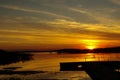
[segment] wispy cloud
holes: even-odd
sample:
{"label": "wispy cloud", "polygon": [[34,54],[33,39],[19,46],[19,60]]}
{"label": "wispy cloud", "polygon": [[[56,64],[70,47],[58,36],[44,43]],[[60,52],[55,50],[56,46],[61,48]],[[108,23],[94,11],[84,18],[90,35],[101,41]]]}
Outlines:
{"label": "wispy cloud", "polygon": [[65,17],[67,16],[60,15],[50,12],[41,10],[37,10],[25,8],[17,6],[7,5],[0,5],[0,7],[5,8],[17,10],[22,11],[34,13],[41,14],[47,14],[45,15],[56,16],[54,17],[59,18],[72,19],[69,17]]}
{"label": "wispy cloud", "polygon": [[87,14],[85,15],[89,16],[97,21],[101,24],[109,25],[114,26],[118,26],[119,25],[119,21],[116,20],[111,18],[111,17],[115,15],[111,15],[111,11],[115,11],[115,9],[111,9],[107,8],[100,10],[95,10],[97,9],[93,10],[89,10],[84,8],[69,8],[70,10],[80,13]]}
{"label": "wispy cloud", "polygon": [[[60,27],[65,28],[69,28],[70,30],[70,28],[74,29],[77,28],[81,30],[82,29],[90,30],[95,31],[101,31],[106,32],[107,30],[107,32],[119,33],[119,28],[120,30],[119,26],[109,27],[108,25],[100,24],[93,24],[83,23],[75,21],[73,21],[62,19],[57,19],[54,21],[45,22],[49,25],[56,26],[58,26],[58,28],[62,28]],[[110,31],[108,31],[108,30],[109,30]]]}
{"label": "wispy cloud", "polygon": [[120,5],[120,0],[109,0],[116,4]]}
{"label": "wispy cloud", "polygon": [[[21,23],[18,23],[16,24],[18,28],[14,27],[15,26],[15,22],[14,24],[9,24],[5,26],[11,25],[10,26],[5,28],[6,27],[1,28],[0,32],[2,36],[3,35],[6,35],[4,34],[11,36],[9,35],[24,36],[22,35],[27,36],[31,36],[42,37],[40,38],[45,37],[52,37],[56,38],[55,37],[63,38],[67,37],[65,38],[86,38],[86,36],[94,36],[92,37],[88,37],[91,38],[102,38],[106,37],[106,39],[110,37],[114,37],[114,39],[118,39],[118,37],[120,34],[120,28],[119,26],[114,28],[115,27],[110,27],[106,25],[98,24],[91,24],[81,23],[76,21],[72,21],[63,19],[57,19],[53,21],[47,21],[40,23],[22,23],[22,26]],[[72,34],[69,36],[67,35]],[[29,25],[29,29],[28,27]],[[74,36],[75,35],[77,36]]]}

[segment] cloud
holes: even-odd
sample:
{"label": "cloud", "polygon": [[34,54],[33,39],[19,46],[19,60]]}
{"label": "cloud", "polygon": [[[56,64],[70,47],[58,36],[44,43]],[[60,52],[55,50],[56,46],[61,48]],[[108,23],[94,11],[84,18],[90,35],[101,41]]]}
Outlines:
{"label": "cloud", "polygon": [[[76,12],[85,14],[89,16],[97,21],[98,21],[99,24],[111,25],[114,26],[119,25],[119,21],[114,18],[115,19],[111,19],[112,16],[114,16],[114,13],[113,15],[109,15],[111,14],[110,11],[111,13],[112,9],[108,9],[98,10],[99,11],[95,10],[90,10],[83,8],[68,8],[71,10]],[[108,13],[108,12],[109,12],[109,13]]]}
{"label": "cloud", "polygon": [[94,36],[91,38],[95,38],[93,37],[97,36],[102,39],[102,38],[109,39],[111,38],[109,37],[113,37],[113,39],[120,39],[118,37],[120,34],[120,30],[119,32],[120,27],[119,26],[114,28],[115,27],[110,27],[106,25],[98,24],[88,24],[76,22],[75,21],[61,20],[60,19],[52,22],[48,22],[48,25],[53,25],[54,27],[57,26],[57,28],[55,30],[57,31],[59,29],[63,32],[67,34],[76,34],[76,37],[78,35],[82,37],[82,38],[86,38],[83,36],[87,35],[90,36]]}
{"label": "cloud", "polygon": [[[91,23],[99,23],[109,25],[114,25],[112,26],[119,25],[120,22],[117,20],[119,20],[116,15],[119,15],[119,7],[118,7],[114,4],[112,3],[108,0],[102,0],[98,1],[94,0],[91,1],[87,0],[86,1],[78,0],[80,1],[76,0],[68,0],[70,1],[66,0],[59,1],[54,0],[54,1],[52,0],[52,2],[51,4],[51,0],[43,1],[45,0],[34,0],[36,1],[31,0],[31,1],[28,1],[29,5],[27,3],[26,5],[24,4],[23,6],[19,4],[20,5],[11,5],[12,3],[8,5],[5,4],[0,6],[0,7],[5,8],[21,11],[32,13],[35,13],[30,15],[33,16],[36,14],[40,16],[36,16],[42,19],[40,20],[43,20],[42,17],[45,17],[45,19],[50,18],[50,20],[54,18],[53,17],[57,19],[61,19],[74,20],[81,22],[88,23],[86,22]],[[31,3],[33,2],[33,3],[34,6],[30,6]],[[21,1],[24,2],[24,1],[25,0]],[[43,14],[42,15],[42,16],[39,15]],[[83,6],[78,6],[81,5]],[[116,1],[118,0],[114,0]],[[99,3],[101,4],[98,4]]]}
{"label": "cloud", "polygon": [[53,17],[60,18],[71,19],[71,18],[61,15],[56,14],[51,12],[40,10],[30,9],[23,7],[18,6],[6,5],[0,5],[0,7],[5,8],[16,10],[28,12],[40,14],[45,14],[51,16],[55,16]]}
{"label": "cloud", "polygon": [[[76,28],[89,30],[98,31],[102,31],[106,32],[104,31],[111,32],[115,32],[119,33],[119,26],[117,26],[111,27],[113,26],[110,27],[109,25],[99,24],[89,24],[91,23],[87,24],[89,23],[83,23],[75,21],[62,19],[55,19],[57,20],[45,22],[46,24],[54,26],[58,26],[58,28],[72,28],[72,29]],[[106,30],[110,29],[109,30],[109,31]]]}
{"label": "cloud", "polygon": [[85,14],[89,15],[88,14],[88,12],[83,9],[78,9],[70,7],[68,9],[72,10],[73,11]]}
{"label": "cloud", "polygon": [[[16,23],[10,24],[12,23],[8,24],[2,24],[3,28],[2,27],[0,31],[2,36],[4,34],[9,35],[17,35],[21,36],[19,35],[30,36],[43,37],[52,37],[56,38],[54,37],[65,38],[86,38],[86,36],[91,36],[88,38],[101,38],[101,39],[105,37],[106,39],[110,37],[114,37],[114,39],[119,39],[118,37],[120,33],[120,28],[119,26],[114,27],[110,27],[106,25],[98,24],[90,24],[82,23],[75,21],[68,20],[62,19],[57,19],[53,21],[45,21],[44,23],[44,21],[40,23],[20,23],[14,24]],[[77,36],[74,36],[75,35]]]}
{"label": "cloud", "polygon": [[[90,29],[88,28],[96,25],[92,24],[85,24],[74,21],[70,21],[62,19],[56,19],[58,20],[51,21],[40,23],[36,23],[32,24],[28,23],[25,23],[24,26],[27,26],[23,28],[22,26],[20,27],[17,23],[18,27],[19,28],[15,29],[17,27],[12,28],[12,24],[11,26],[8,30],[8,28],[2,28],[0,31],[0,43],[8,44],[12,43],[22,45],[34,45],[48,44],[52,44],[56,45],[61,44],[63,45],[68,44],[80,44],[82,45],[80,41],[83,40],[92,40],[92,39],[96,40],[100,40],[105,42],[105,41],[109,40],[109,42],[118,42],[120,39],[119,37],[120,33],[109,32],[107,28],[105,33],[105,31],[101,31],[100,25],[97,25],[96,26],[98,26],[98,28],[96,27],[96,28],[94,27],[94,29]],[[28,27],[29,25],[29,29]]]}
{"label": "cloud", "polygon": [[120,0],[109,0],[112,2],[116,4],[120,5]]}

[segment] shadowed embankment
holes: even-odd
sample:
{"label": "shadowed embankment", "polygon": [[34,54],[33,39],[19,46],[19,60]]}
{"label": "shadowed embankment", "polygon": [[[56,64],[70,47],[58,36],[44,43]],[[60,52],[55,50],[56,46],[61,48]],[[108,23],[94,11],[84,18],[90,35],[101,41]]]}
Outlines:
{"label": "shadowed embankment", "polygon": [[2,65],[14,63],[21,61],[23,62],[26,61],[32,60],[32,54],[30,54],[26,52],[10,52],[2,50],[0,50],[0,65]]}
{"label": "shadowed embankment", "polygon": [[4,70],[0,70],[0,74],[9,75],[17,74],[22,75],[37,74],[38,73],[45,73],[45,71],[16,71]]}
{"label": "shadowed embankment", "polygon": [[[28,61],[34,59],[32,57],[33,55],[26,52],[10,52],[2,50],[0,50],[0,65],[5,65],[13,63],[20,62],[20,61],[23,62]],[[16,69],[21,68],[23,67],[7,67],[3,68],[1,71],[0,69],[0,74],[10,75],[15,74],[19,74],[23,75],[32,74],[41,73],[45,73],[42,71],[15,71]]]}

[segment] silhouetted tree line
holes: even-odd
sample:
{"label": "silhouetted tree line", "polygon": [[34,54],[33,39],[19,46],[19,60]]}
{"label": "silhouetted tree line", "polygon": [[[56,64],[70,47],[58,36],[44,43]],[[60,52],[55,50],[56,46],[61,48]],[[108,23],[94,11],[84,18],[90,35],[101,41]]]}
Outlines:
{"label": "silhouetted tree line", "polygon": [[21,62],[27,61],[32,59],[32,54],[29,54],[25,52],[9,52],[2,50],[0,50],[0,65],[2,65],[14,63],[21,61],[23,61]]}
{"label": "silhouetted tree line", "polygon": [[62,49],[60,50],[56,50],[57,53],[86,53],[90,50],[86,50],[74,49]]}
{"label": "silhouetted tree line", "polygon": [[56,50],[57,53],[120,53],[120,47],[114,47],[112,48],[100,48],[91,50],[87,49],[82,50],[80,49],[64,49]]}
{"label": "silhouetted tree line", "polygon": [[111,48],[102,48],[94,49],[93,52],[97,53],[101,52],[102,53],[120,53],[120,47],[113,47]]}

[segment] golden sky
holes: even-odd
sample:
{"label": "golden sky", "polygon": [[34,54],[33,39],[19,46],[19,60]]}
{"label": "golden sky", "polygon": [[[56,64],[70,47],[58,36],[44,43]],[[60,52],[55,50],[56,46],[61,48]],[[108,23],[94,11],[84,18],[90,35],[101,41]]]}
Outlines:
{"label": "golden sky", "polygon": [[71,48],[76,48],[80,49],[87,48],[92,48],[111,47],[120,46],[120,0],[0,0],[0,49],[19,50],[29,49],[36,50],[50,49]]}

